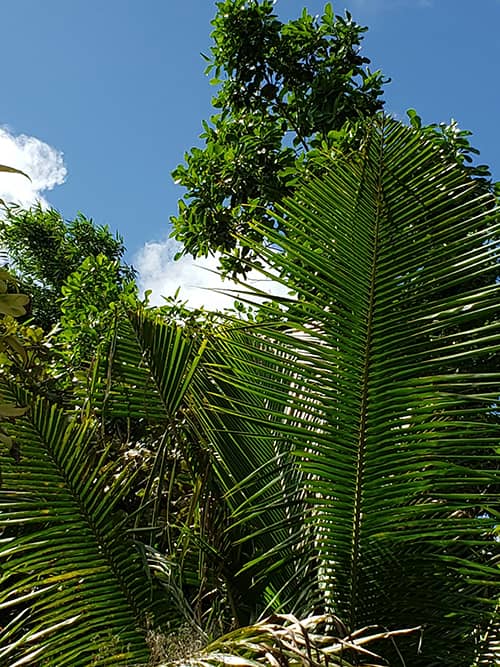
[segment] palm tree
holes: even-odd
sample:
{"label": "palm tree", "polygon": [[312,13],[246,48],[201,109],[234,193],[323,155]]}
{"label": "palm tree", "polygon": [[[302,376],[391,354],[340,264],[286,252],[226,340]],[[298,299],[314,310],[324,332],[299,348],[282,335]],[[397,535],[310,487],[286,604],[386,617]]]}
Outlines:
{"label": "palm tree", "polygon": [[[241,569],[261,595],[259,611],[291,609],[300,616],[312,608],[338,614],[352,628],[375,623],[391,628],[421,625],[424,633],[419,657],[415,656],[420,637],[404,650],[411,665],[469,665],[484,652],[485,665],[494,662],[481,641],[498,633],[498,543],[493,540],[499,508],[499,426],[495,407],[499,397],[498,352],[498,217],[495,198],[453,165],[435,146],[395,121],[383,118],[369,125],[361,152],[331,162],[326,174],[306,185],[282,212],[286,236],[268,234],[267,261],[297,293],[297,299],[279,302],[284,316],[276,321],[274,302],[268,324],[221,332],[205,356],[204,371],[195,377],[196,414],[204,416],[204,430],[217,454],[214,463],[229,502],[241,545],[251,544],[251,556]],[[214,411],[202,410],[207,397]]]}
{"label": "palm tree", "polygon": [[[347,157],[324,157],[322,175],[305,184],[283,208],[280,235],[268,231],[267,263],[296,294],[262,307],[259,323],[228,322],[196,334],[142,311],[118,317],[113,341],[96,365],[89,392],[80,392],[79,413],[68,416],[40,400],[10,426],[22,449],[20,462],[2,455],[0,559],[2,570],[0,659],[10,665],[142,664],[153,652],[150,637],[185,623],[202,642],[231,623],[257,623],[202,650],[201,663],[267,661],[300,657],[304,664],[332,664],[325,655],[356,664],[374,664],[374,657],[350,651],[361,627],[372,627],[372,647],[392,664],[455,666],[492,665],[498,658],[499,545],[494,538],[499,511],[499,425],[495,411],[500,389],[496,361],[500,343],[497,309],[498,216],[495,199],[418,132],[384,117],[369,123],[361,150]],[[134,446],[121,455],[103,425],[115,420],[134,433]],[[4,382],[2,400],[32,405],[31,399]],[[394,634],[383,644],[386,633],[418,626],[422,632]],[[192,494],[186,501],[175,488],[180,479]],[[128,502],[139,488],[139,501]]]}

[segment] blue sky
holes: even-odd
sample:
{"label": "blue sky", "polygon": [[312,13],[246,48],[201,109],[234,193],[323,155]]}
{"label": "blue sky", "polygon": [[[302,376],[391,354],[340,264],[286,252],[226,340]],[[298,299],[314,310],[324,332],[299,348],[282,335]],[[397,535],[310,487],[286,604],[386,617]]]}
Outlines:
{"label": "blue sky", "polygon": [[[2,91],[0,106],[0,161],[31,170],[34,180],[34,192],[25,184],[7,187],[7,194],[26,202],[38,194],[69,218],[79,210],[123,234],[129,251],[127,258],[141,268],[144,286],[165,292],[172,290],[172,280],[190,280],[192,265],[188,262],[171,268],[171,247],[166,242],[169,216],[174,214],[181,191],[170,179],[170,171],[182,160],[184,152],[197,142],[202,120],[211,114],[210,101],[213,91],[203,73],[204,63],[199,52],[209,52],[213,0],[5,0],[2,4]],[[408,107],[415,107],[426,123],[457,119],[460,126],[474,131],[473,142],[481,151],[480,161],[490,164],[495,179],[500,179],[500,88],[498,84],[500,0],[345,0],[332,3],[337,14],[349,9],[357,21],[369,27],[362,52],[372,60],[371,69],[379,68],[393,80],[386,88],[386,110],[403,118]],[[275,8],[282,19],[295,18],[305,5],[312,14],[322,12],[323,0],[278,0]]]}

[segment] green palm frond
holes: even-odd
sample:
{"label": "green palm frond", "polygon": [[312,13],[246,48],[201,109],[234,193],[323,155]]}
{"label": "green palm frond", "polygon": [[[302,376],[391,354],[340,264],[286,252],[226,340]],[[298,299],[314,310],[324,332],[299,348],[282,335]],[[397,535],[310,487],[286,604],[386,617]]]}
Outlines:
{"label": "green palm frond", "polygon": [[[257,549],[264,559],[272,554],[284,557],[274,551],[290,531],[290,543],[296,531],[308,530],[303,521],[303,503],[297,503],[302,516],[296,516],[292,500],[301,472],[293,463],[289,444],[282,436],[278,442],[270,439],[261,427],[252,434],[253,443],[259,440],[261,447],[251,447],[248,439],[243,443],[224,437],[228,456],[212,458],[213,450],[208,443],[204,423],[208,399],[216,382],[222,392],[222,383],[210,372],[214,365],[225,360],[226,351],[220,339],[197,337],[151,313],[141,311],[117,318],[116,333],[111,344],[96,367],[93,384],[88,394],[94,408],[103,419],[125,419],[150,429],[147,436],[153,451],[153,459],[141,494],[143,500],[135,518],[141,537],[157,548],[167,549],[165,556],[178,577],[176,587],[183,581],[192,591],[201,587],[195,598],[205,600],[195,615],[201,624],[221,603],[207,592],[224,581],[233,615],[243,623],[253,620],[269,606],[273,610],[286,608],[287,588],[300,574],[306,582],[310,563],[286,557],[290,567],[285,567],[279,581],[270,586],[262,578],[253,583],[244,571],[246,564],[256,558]],[[253,499],[245,491],[245,496],[258,516],[261,504],[270,507],[272,522],[281,530],[270,541],[267,534],[257,534],[269,524],[259,520],[253,529],[252,546],[239,545],[240,538],[249,532],[239,530],[239,517],[234,513],[228,528],[228,508],[236,509],[239,505],[232,497],[235,493],[233,479],[224,469],[224,460],[230,461],[234,447],[240,447],[240,452],[251,451],[250,459],[239,458],[235,464],[240,474],[244,469],[253,479]],[[186,472],[182,470],[183,461],[189,466],[188,479],[180,482],[193,497],[180,508],[172,504],[172,491]],[[269,457],[273,458],[269,472],[274,473],[278,459],[282,475],[278,485],[273,479],[268,489],[260,490],[268,472],[261,466]],[[272,379],[278,368],[284,387],[291,379],[273,362],[266,371]],[[279,509],[269,499],[283,497],[284,485],[286,500]],[[293,605],[294,612],[309,609],[311,604]],[[220,497],[229,488],[232,495]],[[306,599],[308,586],[303,586],[303,592]],[[273,410],[271,395],[267,406]],[[283,521],[287,519],[289,525],[283,529]],[[298,402],[291,397],[291,407]],[[255,350],[258,356],[262,341]]]}
{"label": "green palm frond", "polygon": [[[2,451],[1,460],[3,483],[0,489],[0,555],[1,571],[0,602],[0,663],[13,667],[20,664],[70,666],[96,664],[137,665],[147,662],[149,653],[145,639],[146,616],[154,614],[156,608],[143,556],[135,544],[123,534],[123,518],[117,508],[133,482],[133,472],[125,466],[119,469],[109,461],[106,451],[97,452],[91,427],[68,421],[61,411],[42,400],[35,400],[25,415],[16,419],[10,430],[16,439],[18,450],[17,461]],[[25,402],[26,397],[2,384],[2,400]]]}
{"label": "green palm frond", "polygon": [[[216,500],[208,454],[189,427],[189,396],[192,379],[204,354],[207,341],[202,335],[195,335],[177,324],[166,320],[158,313],[139,309],[119,314],[109,347],[103,351],[95,367],[91,385],[87,393],[89,401],[86,409],[95,411],[102,423],[118,423],[118,427],[127,432],[125,447],[134,450],[134,456],[141,468],[139,481],[134,490],[138,500],[133,523],[139,539],[147,544],[170,570],[172,585],[166,586],[167,593],[176,590],[178,624],[182,622],[185,609],[193,604],[193,615],[199,623],[207,623],[206,615],[213,615],[216,626],[221,619],[216,610],[219,602],[207,593],[214,588],[213,575],[207,575],[207,560],[211,560],[218,571],[224,566],[219,550],[218,538],[225,525],[218,525],[225,509]],[[179,593],[184,585],[187,600]],[[175,628],[176,622],[172,617],[170,625]],[[158,568],[153,564],[153,570],[158,576]]]}
{"label": "green palm frond", "polygon": [[[289,342],[279,347],[272,327],[268,330],[258,329],[258,335],[230,328],[210,342],[199,371],[194,378],[190,401],[208,447],[215,452],[212,463],[232,516],[225,530],[231,540],[240,545],[237,563],[233,555],[234,585],[243,589],[251,620],[269,611],[291,611],[301,615],[312,608],[310,584],[315,580],[311,572],[315,565],[303,552],[311,533],[306,521],[308,510],[305,501],[305,478],[294,458],[295,435],[313,416],[305,412],[304,395],[295,390],[297,358]],[[268,569],[273,570],[273,577],[268,577]]]}
{"label": "green palm frond", "polygon": [[94,402],[94,406],[99,412],[117,418],[142,419],[152,423],[165,423],[174,418],[180,406],[192,375],[203,351],[204,342],[192,337],[186,336],[180,326],[165,324],[159,317],[140,310],[127,316],[122,313],[117,314],[114,332],[111,342],[96,367],[90,393]]}
{"label": "green palm frond", "polygon": [[[143,496],[149,503],[154,502],[152,524],[156,522],[164,487],[168,455],[178,449],[183,439],[185,397],[206,345],[206,340],[201,337],[187,335],[179,325],[165,323],[161,317],[139,308],[138,312],[118,313],[111,342],[96,364],[91,385],[87,393],[92,405],[102,420],[125,419],[128,428],[132,422],[147,434],[147,438],[153,441],[154,460]],[[152,498],[154,484],[156,500]]]}
{"label": "green palm frond", "polygon": [[[268,233],[267,261],[297,292],[296,302],[281,301],[285,323],[276,322],[276,308],[271,308],[269,324],[219,332],[218,346],[224,352],[205,357],[205,395],[196,403],[200,421],[219,458],[220,476],[233,503],[233,517],[247,532],[247,544],[274,543],[274,547],[245,565],[249,575],[280,585],[289,556],[301,563],[306,550],[315,571],[316,604],[342,617],[351,628],[377,623],[392,628],[423,624],[423,655],[416,657],[416,647],[405,648],[414,665],[472,665],[481,633],[494,619],[500,583],[494,528],[500,513],[500,423],[496,410],[500,389],[500,325],[497,314],[500,286],[497,282],[500,224],[495,200],[418,133],[384,117],[369,126],[363,150],[347,159],[325,160],[325,174],[305,185],[285,208],[281,222],[286,235]],[[284,463],[276,454],[281,444],[293,461]],[[290,487],[283,486],[283,472],[291,464]],[[290,498],[294,516],[282,511]],[[308,531],[299,529],[300,518],[306,518]],[[297,596],[303,592],[294,578]]]}

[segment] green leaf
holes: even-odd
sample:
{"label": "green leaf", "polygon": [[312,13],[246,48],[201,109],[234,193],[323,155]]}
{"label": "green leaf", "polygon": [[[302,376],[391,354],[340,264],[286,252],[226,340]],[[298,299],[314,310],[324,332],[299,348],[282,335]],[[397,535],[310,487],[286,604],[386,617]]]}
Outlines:
{"label": "green leaf", "polygon": [[408,109],[406,113],[410,120],[410,123],[412,127],[416,129],[420,129],[422,124],[421,122],[421,118],[420,117],[414,109]]}
{"label": "green leaf", "polygon": [[[130,539],[116,530],[115,508],[135,477],[130,469],[117,470],[109,461],[107,453],[99,453],[92,440],[93,434],[89,426],[68,421],[60,410],[39,398],[23,416],[16,410],[17,419],[8,429],[20,443],[20,454],[15,461],[9,455],[1,456],[3,484],[0,490],[0,513],[2,588],[0,594],[0,610],[3,628],[0,643],[0,663],[5,664],[49,664],[86,666],[99,658],[114,665],[137,664],[148,661],[148,650],[140,626],[145,627],[147,613],[154,613],[150,585],[142,556]],[[0,388],[3,401],[21,399],[19,392],[3,384]]]}
{"label": "green leaf", "polygon": [[7,404],[0,404],[0,419],[2,419],[23,416],[27,411],[29,407],[17,407],[13,405]]}
{"label": "green leaf", "polygon": [[23,294],[14,294],[0,293],[0,313],[14,317],[20,317],[26,314],[25,306],[29,303],[30,297]]}

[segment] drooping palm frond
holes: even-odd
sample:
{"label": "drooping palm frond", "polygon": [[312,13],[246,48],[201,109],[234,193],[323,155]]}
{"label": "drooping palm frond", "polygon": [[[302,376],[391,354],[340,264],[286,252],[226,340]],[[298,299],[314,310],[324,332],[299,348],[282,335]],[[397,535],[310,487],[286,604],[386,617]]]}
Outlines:
{"label": "drooping palm frond", "polygon": [[[29,175],[19,170],[9,166],[0,164],[0,172],[21,175],[25,176],[28,180],[32,181]],[[1,197],[0,200],[0,205],[6,209],[8,208],[9,204],[5,202]]]}
{"label": "drooping palm frond", "polygon": [[[106,451],[97,451],[91,427],[68,421],[62,411],[40,399],[31,401],[25,415],[16,419],[10,430],[16,441],[16,458],[2,450],[1,459],[3,483],[0,489],[0,581],[0,663],[12,667],[19,665],[87,666],[91,664],[136,665],[147,663],[149,653],[145,638],[146,620],[158,611],[143,556],[134,543],[123,532],[123,517],[118,511],[118,505],[132,483],[134,473],[127,467],[118,468],[109,461]],[[1,384],[2,401],[27,403],[27,397],[17,390]]]}
{"label": "drooping palm frond", "polygon": [[[221,354],[205,358],[205,394],[196,403],[200,421],[219,458],[220,476],[233,503],[233,519],[248,530],[245,544],[274,542],[273,549],[245,565],[248,576],[280,584],[288,557],[301,558],[307,549],[316,571],[316,604],[346,620],[351,628],[374,623],[394,628],[420,623],[425,627],[421,655],[417,657],[416,646],[403,648],[411,665],[471,665],[480,650],[480,635],[487,627],[498,626],[496,614],[500,577],[494,527],[500,513],[500,425],[496,410],[500,389],[500,322],[497,316],[500,287],[497,282],[500,224],[495,200],[418,133],[384,117],[369,126],[363,150],[347,159],[325,160],[325,174],[304,186],[286,206],[281,224],[286,235],[268,233],[270,245],[284,252],[267,251],[267,262],[298,292],[296,303],[281,303],[287,325],[276,323],[276,308],[268,324],[219,334]],[[284,441],[296,467],[291,490],[282,486],[283,467],[275,448]],[[281,511],[289,499],[304,506],[291,514]],[[297,597],[302,593],[299,577],[293,579]],[[298,527],[305,516],[309,532]]]}

